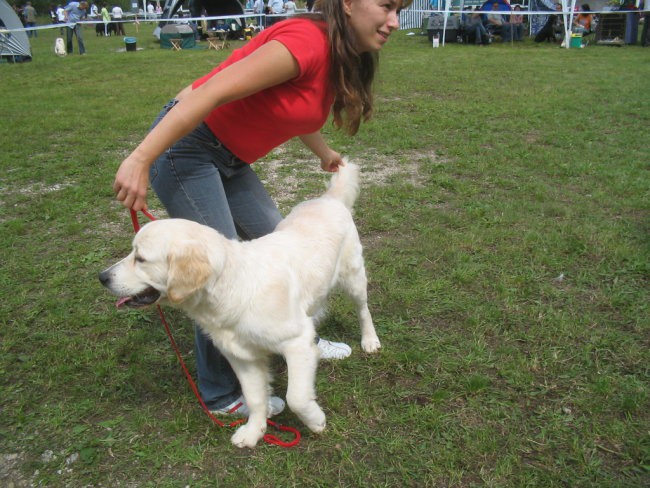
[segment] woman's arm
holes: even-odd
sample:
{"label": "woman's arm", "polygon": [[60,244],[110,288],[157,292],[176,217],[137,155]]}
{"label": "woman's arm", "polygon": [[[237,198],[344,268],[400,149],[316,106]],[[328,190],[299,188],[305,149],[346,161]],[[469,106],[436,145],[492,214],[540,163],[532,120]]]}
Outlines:
{"label": "woman's arm", "polygon": [[149,169],[158,156],[201,123],[213,109],[228,102],[240,99],[294,78],[299,75],[299,67],[294,57],[284,45],[277,41],[271,41],[261,46],[246,57],[222,70],[196,89],[186,88],[178,94],[179,101],[128,157],[121,164],[117,172],[113,187],[117,199],[123,206],[137,210],[146,209],[146,196],[149,180]]}
{"label": "woman's arm", "polygon": [[300,136],[301,141],[321,160],[321,168],[325,171],[332,172],[336,172],[339,166],[343,164],[342,158],[340,154],[329,147],[325,141],[319,130],[310,134]]}

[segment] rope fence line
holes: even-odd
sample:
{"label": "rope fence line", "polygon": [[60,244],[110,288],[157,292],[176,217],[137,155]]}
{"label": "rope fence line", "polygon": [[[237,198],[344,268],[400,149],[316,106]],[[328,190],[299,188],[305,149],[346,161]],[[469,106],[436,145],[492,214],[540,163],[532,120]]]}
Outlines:
{"label": "rope fence line", "polygon": [[[169,24],[185,24],[191,22],[200,23],[204,21],[249,19],[286,18],[291,15],[275,14],[254,14],[245,13],[237,15],[189,17],[164,19],[158,18],[153,19],[139,18],[116,20],[112,20],[108,23],[117,23],[132,24],[165,22]],[[537,16],[562,15],[567,16],[583,13],[595,14],[618,14],[635,13],[642,14],[650,12],[650,8],[645,9],[621,10],[597,10],[586,12],[571,10],[556,10],[534,11],[525,10],[513,11],[501,10],[493,12],[504,16],[519,15],[532,17]],[[456,9],[452,10],[438,9],[410,9],[402,12],[401,15],[407,14],[419,16],[421,22],[422,18],[431,14],[467,14],[472,13],[489,14],[494,11],[488,10],[477,11],[469,9]],[[25,32],[67,27],[73,28],[76,23],[57,23],[14,29],[0,28],[0,35],[14,32]],[[83,20],[78,23],[84,25],[105,24],[103,20]],[[419,22],[417,26],[400,27],[403,30],[420,29]]]}
{"label": "rope fence line", "polygon": [[473,7],[479,7],[483,5],[482,2],[476,5],[468,5],[464,8],[459,8],[451,6],[447,8],[439,4],[439,7],[428,6],[426,0],[414,0],[413,4],[408,9],[404,9],[400,15],[400,29],[404,30],[421,28],[422,20],[433,13],[438,14],[462,14],[479,13],[483,15],[494,13],[506,16],[513,15],[524,15],[532,19],[539,19],[551,15],[561,15],[567,18],[583,13],[588,13],[593,15],[606,14],[619,14],[636,13],[643,14],[650,11],[650,7],[646,5],[643,9],[601,10],[594,10],[587,12],[582,12],[578,10],[573,10],[568,3],[558,10],[549,7],[545,10],[532,10],[528,7],[524,6],[521,10],[516,11],[512,10],[473,10]]}
{"label": "rope fence line", "polygon": [[[529,35],[535,34],[546,22],[551,16],[562,17],[563,21],[564,40],[563,46],[569,49],[574,21],[580,14],[588,14],[593,16],[597,19],[611,15],[638,14],[640,18],[647,16],[650,11],[650,7],[613,10],[594,10],[584,11],[573,8],[567,3],[565,7],[551,10],[483,10],[444,8],[413,9],[402,12],[407,14],[406,22],[402,23],[401,29],[424,29],[423,21],[433,14],[444,16],[444,25],[452,15],[461,14],[479,14],[484,15],[493,14],[502,15],[507,22],[507,17],[514,16],[527,17]],[[445,38],[446,29],[442,35],[443,46]]]}
{"label": "rope fence line", "polygon": [[[204,21],[223,20],[235,20],[253,18],[251,19],[272,18],[285,18],[289,16],[278,14],[249,14],[245,13],[243,14],[220,16],[211,16],[172,18],[167,19],[159,18],[152,19],[142,18],[112,19],[109,23],[136,24],[147,23],[157,23],[164,22],[168,24],[186,24],[190,22],[200,23]],[[57,28],[68,27],[72,28],[77,24],[88,25],[105,24],[104,20],[83,20],[76,23],[57,23],[13,29],[0,28],[0,33],[24,32]]]}
{"label": "rope fence line", "polygon": [[493,13],[503,15],[528,15],[532,16],[537,15],[566,15],[583,13],[584,14],[612,14],[635,13],[641,13],[650,12],[650,8],[646,9],[622,10],[591,10],[587,12],[575,10],[547,10],[543,11],[513,10],[499,10],[495,11],[489,10],[479,10],[479,11],[464,9],[459,9],[449,10],[439,9],[411,10],[410,12],[426,14],[434,13],[465,14],[470,13],[489,14]]}

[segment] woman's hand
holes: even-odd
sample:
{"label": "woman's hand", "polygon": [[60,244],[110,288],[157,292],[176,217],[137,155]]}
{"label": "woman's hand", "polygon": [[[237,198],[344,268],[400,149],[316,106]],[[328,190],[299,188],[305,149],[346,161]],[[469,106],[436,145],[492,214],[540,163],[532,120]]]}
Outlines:
{"label": "woman's hand", "polygon": [[327,157],[321,159],[321,167],[324,171],[331,172],[337,172],[339,167],[344,165],[344,162],[340,154],[335,151],[331,150]]}
{"label": "woman's hand", "polygon": [[121,202],[124,207],[138,211],[147,209],[146,197],[149,183],[149,165],[139,160],[132,154],[121,163],[116,175],[112,190],[116,193],[116,199]]}
{"label": "woman's hand", "polygon": [[222,70],[202,85],[194,89],[187,87],[177,95],[179,103],[172,108],[146,137],[136,150],[122,162],[117,172],[113,187],[117,199],[125,207],[138,211],[147,209],[146,197],[149,181],[149,169],[153,161],[180,139],[191,132],[214,108],[231,101],[237,100],[292,79],[299,75],[299,66],[292,54],[281,42],[273,40],[261,46],[246,57]]}
{"label": "woman's hand", "polygon": [[319,130],[310,134],[301,135],[300,138],[305,145],[321,160],[321,168],[325,171],[330,172],[334,172],[338,171],[338,167],[344,165],[342,157],[339,153],[330,148],[325,141]]}

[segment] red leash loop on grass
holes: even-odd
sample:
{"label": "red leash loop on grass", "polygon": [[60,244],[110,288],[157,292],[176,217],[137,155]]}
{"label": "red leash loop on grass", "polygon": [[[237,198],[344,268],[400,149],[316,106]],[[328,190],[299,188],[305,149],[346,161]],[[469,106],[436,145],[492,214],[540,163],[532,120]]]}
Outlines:
{"label": "red leash loop on grass", "polygon": [[267,418],[267,424],[275,428],[279,431],[285,432],[289,432],[294,434],[294,438],[292,441],[286,442],[281,439],[275,435],[269,433],[265,434],[263,438],[266,443],[270,444],[277,445],[282,447],[289,448],[296,446],[300,442],[301,436],[300,432],[296,429],[292,427],[282,425],[275,422]]}
{"label": "red leash loop on grass", "polygon": [[[194,394],[207,416],[215,423],[221,427],[226,427],[225,423],[221,421],[213,415],[201,397],[197,387],[183,359],[179,349],[172,335],[170,327],[160,306],[156,306],[167,335],[175,352],[186,378]],[[282,447],[289,448],[296,446],[300,442],[301,434],[297,429],[279,424],[267,418],[267,424],[283,432],[289,432],[294,434],[294,440],[286,442],[272,434],[265,434],[263,438],[268,444],[277,445]],[[130,214],[134,230],[137,233],[141,228],[136,211],[130,208]],[[245,422],[245,419],[237,419],[226,426],[233,427]],[[144,215],[152,221],[157,220],[147,210],[140,210]]]}

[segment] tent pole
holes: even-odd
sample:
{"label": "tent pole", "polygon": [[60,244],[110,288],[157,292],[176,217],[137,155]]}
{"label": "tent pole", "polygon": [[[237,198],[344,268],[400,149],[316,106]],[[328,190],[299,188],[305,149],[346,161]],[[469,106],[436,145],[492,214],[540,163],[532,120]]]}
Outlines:
{"label": "tent pole", "polygon": [[445,45],[446,35],[446,31],[447,23],[449,12],[451,0],[445,0],[445,7],[443,24],[442,43],[443,48]]}

